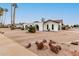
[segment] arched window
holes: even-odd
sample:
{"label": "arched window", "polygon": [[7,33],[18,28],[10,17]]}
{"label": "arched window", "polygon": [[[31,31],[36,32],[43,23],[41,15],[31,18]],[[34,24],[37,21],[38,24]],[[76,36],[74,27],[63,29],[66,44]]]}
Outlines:
{"label": "arched window", "polygon": [[47,23],[47,31],[49,29],[49,25]]}
{"label": "arched window", "polygon": [[58,25],[58,30],[60,30],[60,25]]}
{"label": "arched window", "polygon": [[28,28],[28,26],[26,24],[25,27],[26,31]]}
{"label": "arched window", "polygon": [[54,29],[54,25],[52,23],[52,31]]}
{"label": "arched window", "polygon": [[39,26],[37,24],[36,26],[36,30],[39,30]]}
{"label": "arched window", "polygon": [[29,26],[32,27],[32,25]]}

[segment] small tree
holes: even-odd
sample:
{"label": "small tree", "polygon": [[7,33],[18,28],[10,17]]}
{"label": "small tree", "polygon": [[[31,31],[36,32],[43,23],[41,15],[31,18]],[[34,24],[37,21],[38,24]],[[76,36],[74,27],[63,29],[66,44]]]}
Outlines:
{"label": "small tree", "polygon": [[13,23],[10,27],[11,30],[14,30],[16,26],[13,25]]}
{"label": "small tree", "polygon": [[75,25],[72,26],[74,27],[79,27],[78,23],[77,25],[76,23]]}
{"label": "small tree", "polygon": [[36,31],[35,26],[31,26],[29,27],[28,28],[28,32],[33,33],[37,32]]}
{"label": "small tree", "polygon": [[24,27],[21,27],[21,30],[24,30]]}
{"label": "small tree", "polygon": [[63,25],[62,30],[66,30],[70,29],[69,25]]}

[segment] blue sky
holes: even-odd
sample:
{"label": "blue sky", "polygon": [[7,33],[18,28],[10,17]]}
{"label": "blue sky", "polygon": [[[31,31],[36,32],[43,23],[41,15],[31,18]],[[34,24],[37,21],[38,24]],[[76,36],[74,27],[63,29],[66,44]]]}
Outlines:
{"label": "blue sky", "polygon": [[[16,11],[16,23],[23,22],[27,22],[25,23],[30,22],[37,21],[41,21],[41,19],[42,17],[46,19],[46,20],[51,19],[63,19],[64,23],[67,24],[79,24],[79,4],[77,3],[18,3],[18,5],[17,3],[18,7]],[[6,23],[10,23],[11,21],[11,15],[10,17],[11,13],[11,5],[10,7],[11,4],[4,3],[0,3],[0,7],[7,8],[8,10],[7,16],[6,19]]]}

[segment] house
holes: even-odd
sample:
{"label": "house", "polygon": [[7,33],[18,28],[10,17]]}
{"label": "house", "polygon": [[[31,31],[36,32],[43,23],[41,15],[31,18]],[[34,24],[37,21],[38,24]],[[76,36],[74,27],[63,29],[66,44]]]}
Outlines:
{"label": "house", "polygon": [[[22,28],[24,23],[16,23],[15,26],[17,29]],[[7,24],[7,25],[10,29],[11,25],[11,24]]]}
{"label": "house", "polygon": [[22,23],[18,23],[14,25],[17,27],[15,28],[22,28],[23,26],[23,24]]}
{"label": "house", "polygon": [[24,24],[24,28],[26,28],[31,25],[34,26],[35,26],[36,30],[39,31],[57,31],[61,30],[61,29],[63,25],[63,20],[49,20],[45,21],[40,21],[42,22],[36,21],[32,23],[28,23]]}

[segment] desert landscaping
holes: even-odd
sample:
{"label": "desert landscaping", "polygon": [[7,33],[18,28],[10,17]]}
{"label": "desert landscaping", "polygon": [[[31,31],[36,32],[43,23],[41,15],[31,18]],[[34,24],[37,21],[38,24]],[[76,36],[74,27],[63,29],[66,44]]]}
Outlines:
{"label": "desert landscaping", "polygon": [[[26,49],[32,52],[37,55],[42,56],[70,56],[68,55],[73,56],[78,56],[79,54],[79,45],[78,44],[74,44],[71,42],[75,42],[79,43],[79,37],[78,39],[79,35],[79,30],[77,29],[63,30],[56,32],[43,32],[29,33],[24,30],[14,29],[16,30],[10,30],[9,28],[3,29],[5,28],[1,28],[0,31],[5,33],[1,35],[3,35],[8,38],[12,40],[22,46]],[[49,44],[50,40],[53,41],[53,45],[58,45],[60,48],[56,54],[55,52],[51,50],[51,48]],[[44,46],[43,49],[38,49],[37,43],[37,41],[39,45],[40,41],[41,43],[42,41]]]}

